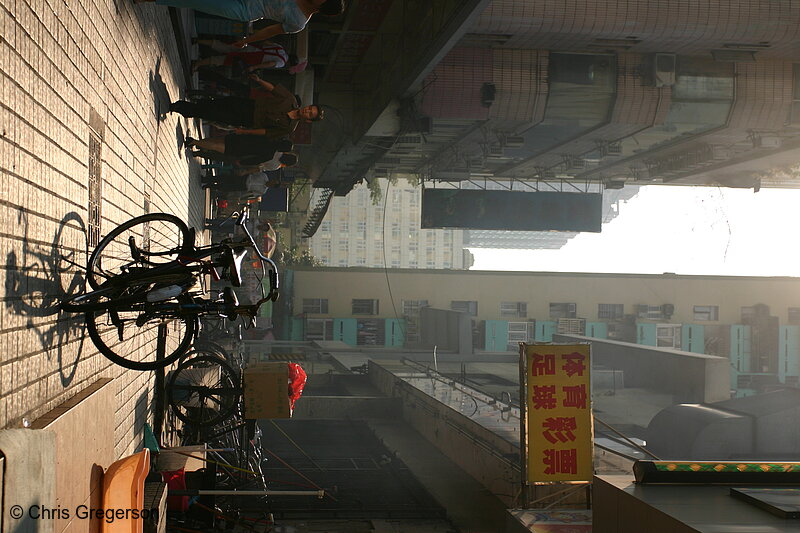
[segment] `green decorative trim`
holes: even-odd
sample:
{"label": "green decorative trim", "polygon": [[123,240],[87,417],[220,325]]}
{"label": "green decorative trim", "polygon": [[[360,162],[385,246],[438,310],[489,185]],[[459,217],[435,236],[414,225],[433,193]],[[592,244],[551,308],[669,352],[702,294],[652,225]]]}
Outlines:
{"label": "green decorative trim", "polygon": [[675,462],[664,461],[660,462],[653,462],[656,470],[670,472],[761,472],[759,473],[780,472],[788,473],[791,472],[800,472],[800,463],[773,463],[731,462]]}

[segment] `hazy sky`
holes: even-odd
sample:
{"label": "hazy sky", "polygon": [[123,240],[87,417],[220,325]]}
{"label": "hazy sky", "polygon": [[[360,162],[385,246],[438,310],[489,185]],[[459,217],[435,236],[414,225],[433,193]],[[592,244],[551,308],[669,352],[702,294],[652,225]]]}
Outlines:
{"label": "hazy sky", "polygon": [[560,250],[504,250],[472,249],[476,259],[473,269],[578,272],[655,273],[777,276],[800,276],[800,190],[776,189],[762,189],[756,193],[751,189],[661,186],[641,187],[638,195],[620,206],[620,214],[612,222],[603,225],[601,234],[583,233],[572,239]]}

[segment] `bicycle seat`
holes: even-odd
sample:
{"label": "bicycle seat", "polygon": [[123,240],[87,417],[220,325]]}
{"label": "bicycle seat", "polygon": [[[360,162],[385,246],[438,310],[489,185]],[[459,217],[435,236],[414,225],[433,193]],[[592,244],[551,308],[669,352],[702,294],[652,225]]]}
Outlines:
{"label": "bicycle seat", "polygon": [[248,253],[248,249],[244,248],[237,249],[235,250],[230,248],[225,251],[225,258],[230,270],[229,275],[229,280],[233,286],[238,287],[242,285],[242,265]]}

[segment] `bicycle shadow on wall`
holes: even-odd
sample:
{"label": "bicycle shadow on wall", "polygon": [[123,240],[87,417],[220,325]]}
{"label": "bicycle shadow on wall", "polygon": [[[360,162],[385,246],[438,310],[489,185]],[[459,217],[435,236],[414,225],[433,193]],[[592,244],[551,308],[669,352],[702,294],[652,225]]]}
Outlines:
{"label": "bicycle shadow on wall", "polygon": [[13,250],[6,255],[5,304],[12,312],[21,317],[27,317],[25,328],[37,335],[49,361],[56,357],[62,386],[68,387],[74,378],[83,348],[85,336],[85,323],[83,315],[60,312],[58,304],[66,296],[83,291],[84,276],[78,265],[86,265],[88,243],[86,227],[82,217],[77,212],[70,212],[61,220],[51,242],[29,237],[30,224],[27,212],[19,208],[17,222],[22,229],[22,248],[19,255]]}

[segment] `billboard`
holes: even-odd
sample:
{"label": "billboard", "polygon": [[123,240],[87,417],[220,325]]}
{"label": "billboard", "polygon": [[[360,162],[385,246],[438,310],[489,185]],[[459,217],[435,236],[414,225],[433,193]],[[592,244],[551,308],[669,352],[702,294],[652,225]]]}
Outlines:
{"label": "billboard", "polygon": [[591,405],[590,348],[589,344],[559,345],[524,345],[527,377],[526,404],[528,441],[527,464],[528,481],[534,483],[591,481],[593,472],[593,438]]}
{"label": "billboard", "polygon": [[422,194],[422,205],[421,228],[453,228],[497,230],[544,231],[550,230],[582,232],[600,232],[602,220],[602,193],[531,192],[463,189],[423,189]]}

